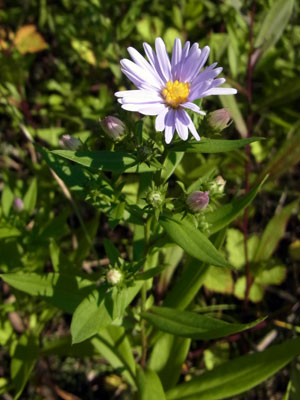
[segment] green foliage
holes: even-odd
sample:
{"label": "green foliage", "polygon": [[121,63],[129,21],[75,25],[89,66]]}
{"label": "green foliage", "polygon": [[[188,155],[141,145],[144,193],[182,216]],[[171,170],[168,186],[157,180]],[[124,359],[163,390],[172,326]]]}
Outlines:
{"label": "green foliage", "polygon": [[[8,2],[1,8],[0,51],[0,163],[1,167],[0,190],[0,394],[8,398],[101,398],[155,400],[204,400],[260,398],[281,398],[295,400],[299,398],[299,345],[298,280],[299,242],[299,194],[297,165],[299,161],[300,36],[299,7],[294,0],[276,0],[251,2],[198,0],[173,1],[121,0],[106,1],[95,0],[61,1],[32,0]],[[167,146],[161,132],[156,132],[154,117],[124,111],[114,97],[115,92],[133,88],[120,69],[120,59],[128,58],[127,47],[134,47],[142,54],[144,40],[153,47],[156,37],[162,37],[170,54],[175,38],[210,47],[208,63],[219,62],[228,86],[238,89],[237,96],[211,96],[197,101],[208,116],[189,113],[202,141],[174,139]],[[223,106],[231,114],[232,124],[218,134],[209,124],[209,113]],[[115,114],[123,123],[124,133],[115,141],[101,129],[98,121]],[[199,212],[191,211],[186,198],[195,191],[208,192],[209,204]],[[62,135],[70,135],[78,140],[79,148],[71,150],[63,146]],[[278,385],[271,376],[280,373]],[[284,368],[290,364],[291,375]]]}

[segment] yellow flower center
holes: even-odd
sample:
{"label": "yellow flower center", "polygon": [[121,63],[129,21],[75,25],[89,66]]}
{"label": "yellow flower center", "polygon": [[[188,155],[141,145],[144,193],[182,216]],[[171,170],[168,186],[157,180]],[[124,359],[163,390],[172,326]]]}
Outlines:
{"label": "yellow flower center", "polygon": [[174,108],[177,108],[179,104],[186,102],[189,94],[189,83],[183,83],[176,80],[175,82],[169,81],[167,82],[166,87],[162,90],[162,94],[169,105]]}

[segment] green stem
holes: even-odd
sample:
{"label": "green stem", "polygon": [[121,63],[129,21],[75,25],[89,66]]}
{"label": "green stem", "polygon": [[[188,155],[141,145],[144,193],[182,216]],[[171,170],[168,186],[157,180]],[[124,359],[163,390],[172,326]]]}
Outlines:
{"label": "green stem", "polygon": [[[144,370],[146,366],[147,348],[147,343],[146,324],[145,326],[146,321],[141,318],[141,337],[142,347],[141,366]],[[144,230],[145,247],[144,252],[145,260],[144,269],[147,262],[147,255],[149,247],[150,237],[150,227],[152,219],[151,217],[147,217],[149,218],[145,221]],[[141,313],[145,312],[146,308],[147,292],[147,283],[145,282],[142,287],[141,292]]]}

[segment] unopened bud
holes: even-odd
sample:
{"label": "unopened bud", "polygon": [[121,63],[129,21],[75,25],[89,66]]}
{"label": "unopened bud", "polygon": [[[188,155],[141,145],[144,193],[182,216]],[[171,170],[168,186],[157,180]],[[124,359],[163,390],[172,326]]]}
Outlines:
{"label": "unopened bud", "polygon": [[82,142],[78,139],[74,137],[67,134],[64,134],[60,139],[60,143],[61,147],[67,150],[71,150],[75,151],[79,149],[82,145]]}
{"label": "unopened bud", "polygon": [[230,121],[231,117],[229,112],[227,109],[223,108],[212,112],[208,115],[208,123],[214,130],[219,132],[223,130],[230,125]]}
{"label": "unopened bud", "polygon": [[211,195],[222,195],[224,191],[224,189],[226,182],[220,174],[214,181],[210,182],[209,187],[209,188]]}
{"label": "unopened bud", "polygon": [[123,277],[123,275],[120,270],[116,269],[110,269],[107,273],[106,278],[107,282],[112,285],[116,285],[120,283]]}
{"label": "unopened bud", "polygon": [[218,177],[217,175],[216,181],[216,185],[217,183],[219,193],[223,193],[224,191],[225,186],[226,182],[220,174]]}
{"label": "unopened bud", "polygon": [[190,194],[189,195],[186,200],[187,204],[192,211],[197,212],[205,209],[207,206],[209,202],[209,191],[201,192],[203,191],[197,191]]}
{"label": "unopened bud", "polygon": [[22,199],[17,197],[17,198],[14,199],[13,203],[13,207],[15,211],[19,213],[20,212],[24,209],[24,204],[22,200]]}
{"label": "unopened bud", "polygon": [[149,192],[147,196],[147,202],[155,208],[159,208],[162,204],[164,199],[164,196],[157,190],[153,190]]}
{"label": "unopened bud", "polygon": [[123,122],[119,119],[110,115],[102,120],[99,120],[101,126],[104,131],[111,139],[115,141],[119,139],[124,134],[125,126]]}

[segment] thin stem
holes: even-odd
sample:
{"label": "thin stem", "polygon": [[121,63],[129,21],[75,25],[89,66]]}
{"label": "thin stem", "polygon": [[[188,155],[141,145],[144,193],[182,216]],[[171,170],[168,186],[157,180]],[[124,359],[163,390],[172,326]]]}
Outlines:
{"label": "thin stem", "polygon": [[[253,30],[254,26],[255,6],[255,0],[252,7],[251,16],[249,36],[250,47],[248,56],[247,75],[247,109],[248,113],[247,122],[247,137],[250,138],[252,134],[253,121],[252,100],[252,79],[253,75],[254,65],[251,61],[254,48],[254,39]],[[244,305],[245,311],[248,306],[248,301],[250,289],[252,284],[253,280],[250,273],[250,267],[248,253],[248,248],[247,244],[248,240],[248,208],[245,208],[243,218],[244,247],[246,267],[246,284]],[[249,179],[250,175],[251,165],[251,150],[250,145],[246,145],[246,155],[247,157],[245,165],[245,193],[249,192],[250,186]]]}
{"label": "thin stem", "polygon": [[[141,366],[144,370],[146,368],[147,348],[147,341],[146,326],[145,321],[142,317],[141,320],[141,337],[142,347]],[[150,227],[152,219],[151,217],[145,221],[144,228],[145,250],[144,248],[145,261],[145,265],[147,261],[147,255],[149,247],[150,235]],[[147,288],[147,283],[145,282],[142,287],[141,294],[141,313],[142,313],[146,310]]]}

